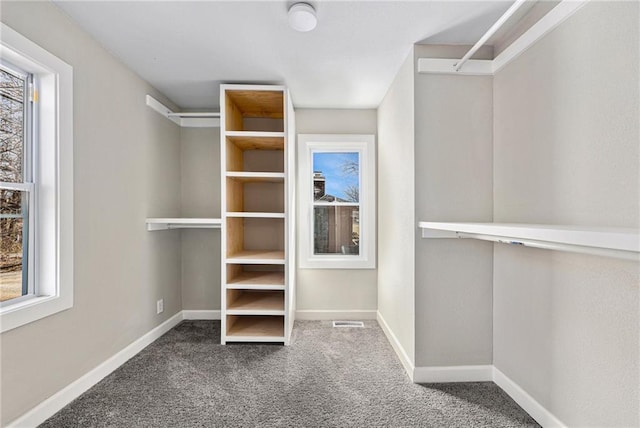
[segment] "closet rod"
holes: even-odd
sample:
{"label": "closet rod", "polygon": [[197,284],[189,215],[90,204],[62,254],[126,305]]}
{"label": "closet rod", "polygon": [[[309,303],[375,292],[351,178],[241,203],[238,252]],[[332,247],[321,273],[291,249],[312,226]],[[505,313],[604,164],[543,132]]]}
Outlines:
{"label": "closet rod", "polygon": [[208,118],[206,117],[216,118],[220,117],[220,113],[218,112],[173,112],[166,115],[169,117],[183,117],[188,118],[199,117]]}
{"label": "closet rod", "polygon": [[523,239],[511,237],[490,235],[462,232],[456,232],[457,238],[466,238],[482,240],[500,243],[551,250],[571,252],[609,257],[618,258],[629,260],[638,260],[638,253],[629,251],[595,247],[549,242],[527,239]]}
{"label": "closet rod", "polygon": [[459,71],[466,62],[475,54],[478,49],[480,49],[495,32],[500,29],[509,18],[528,0],[516,0],[513,4],[493,25],[467,53],[463,57],[463,58],[454,65],[455,71]]}

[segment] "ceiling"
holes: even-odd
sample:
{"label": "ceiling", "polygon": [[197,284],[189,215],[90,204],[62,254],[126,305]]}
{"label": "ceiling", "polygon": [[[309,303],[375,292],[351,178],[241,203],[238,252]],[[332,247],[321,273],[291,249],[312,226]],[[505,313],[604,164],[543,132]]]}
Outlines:
{"label": "ceiling", "polygon": [[280,0],[254,1],[67,1],[55,0],[58,6],[113,54],[183,109],[202,109],[219,107],[219,83],[282,83],[289,87],[296,108],[374,108],[378,106],[413,44],[419,42],[454,44],[474,44],[513,2],[505,0],[445,1],[379,1],[361,0],[339,1],[310,1],[316,8],[319,22],[315,30],[307,33],[296,32],[287,25],[287,11],[292,2]]}

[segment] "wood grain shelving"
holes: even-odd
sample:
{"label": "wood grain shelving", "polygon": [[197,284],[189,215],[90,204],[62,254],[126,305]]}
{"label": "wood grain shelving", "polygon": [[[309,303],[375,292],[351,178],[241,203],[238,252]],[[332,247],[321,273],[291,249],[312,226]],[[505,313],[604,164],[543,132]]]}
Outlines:
{"label": "wood grain shelving", "polygon": [[285,276],[284,271],[238,271],[240,272],[233,276],[228,275],[227,280],[227,289],[284,289],[285,285]]}
{"label": "wood grain shelving", "polygon": [[222,341],[277,342],[288,343],[293,323],[293,314],[288,279],[289,266],[287,233],[292,234],[289,209],[291,194],[286,170],[293,170],[294,152],[286,146],[293,133],[286,116],[294,111],[282,86],[221,85],[222,118],[221,125],[222,192],[223,229],[222,310]]}
{"label": "wood grain shelving", "polygon": [[284,316],[262,316],[248,315],[244,316],[238,315],[228,315],[226,320],[227,324],[226,341],[277,341],[284,342]]}

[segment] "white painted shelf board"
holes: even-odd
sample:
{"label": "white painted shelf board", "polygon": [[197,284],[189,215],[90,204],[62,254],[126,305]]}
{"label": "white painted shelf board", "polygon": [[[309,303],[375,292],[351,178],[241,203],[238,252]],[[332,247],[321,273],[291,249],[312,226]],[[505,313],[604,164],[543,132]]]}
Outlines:
{"label": "white painted shelf board", "polygon": [[[636,257],[640,251],[640,235],[638,229],[624,228],[610,228],[575,226],[539,224],[499,223],[459,223],[437,222],[420,222],[419,226],[422,230],[422,238],[470,238],[490,240],[507,243],[527,245],[529,243],[541,247],[546,244],[549,249],[555,244],[565,246],[567,251],[571,247],[576,247],[576,251],[586,247],[594,250],[626,252],[632,257]],[[486,239],[491,236],[496,239]]]}
{"label": "white painted shelf board", "polygon": [[260,212],[227,212],[226,215],[227,217],[250,218],[280,218],[284,219],[286,214],[282,213]]}
{"label": "white painted shelf board", "polygon": [[221,228],[221,219],[217,218],[147,218],[146,221],[148,231],[152,231],[173,229],[196,228],[214,228],[218,229]]}
{"label": "white painted shelf board", "polygon": [[246,250],[226,256],[226,263],[235,264],[285,264],[285,258],[284,251],[264,250],[260,251],[256,250]]}
{"label": "white painted shelf board", "polygon": [[276,132],[254,131],[226,131],[224,136],[233,137],[238,137],[261,138],[284,138],[286,133],[282,132]]}
{"label": "white painted shelf board", "polygon": [[231,284],[227,284],[226,287],[227,290],[233,289],[236,290],[267,290],[280,291],[285,290],[285,285],[259,284],[243,284],[239,283],[235,284]]}
{"label": "white painted shelf board", "polygon": [[225,177],[232,179],[243,182],[284,182],[285,173],[273,172],[251,172],[237,171],[235,172],[227,172]]}

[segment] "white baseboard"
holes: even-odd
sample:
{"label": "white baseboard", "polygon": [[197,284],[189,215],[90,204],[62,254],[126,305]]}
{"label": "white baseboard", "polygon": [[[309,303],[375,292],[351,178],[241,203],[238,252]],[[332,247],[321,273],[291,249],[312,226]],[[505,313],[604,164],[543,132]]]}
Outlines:
{"label": "white baseboard", "polygon": [[295,320],[371,320],[376,319],[377,310],[296,310],[295,315]]}
{"label": "white baseboard", "polygon": [[182,312],[179,312],[138,339],[90,371],[20,417],[9,423],[6,427],[34,427],[39,425],[115,370],[150,344],[181,322],[183,318]]}
{"label": "white baseboard", "polygon": [[534,419],[541,425],[546,428],[557,427],[566,427],[567,425],[562,422],[554,415],[524,390],[517,384],[498,369],[493,366],[493,382],[509,395],[512,399]]}
{"label": "white baseboard", "polygon": [[182,312],[184,320],[221,320],[221,310],[183,310]]}
{"label": "white baseboard", "polygon": [[413,381],[415,383],[436,383],[459,382],[468,382],[493,381],[493,365],[469,365],[467,366],[452,366],[430,367],[415,367]]}
{"label": "white baseboard", "polygon": [[397,355],[407,374],[411,381],[414,382],[414,373],[415,369],[413,363],[393,332],[392,331],[384,319],[380,312],[377,312],[377,316],[376,318],[378,322]]}

